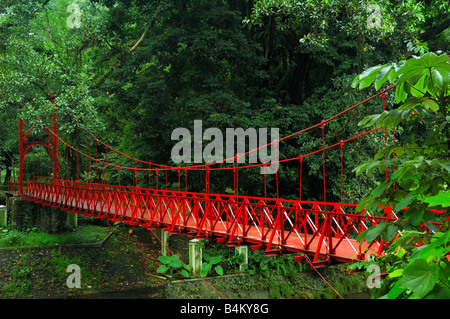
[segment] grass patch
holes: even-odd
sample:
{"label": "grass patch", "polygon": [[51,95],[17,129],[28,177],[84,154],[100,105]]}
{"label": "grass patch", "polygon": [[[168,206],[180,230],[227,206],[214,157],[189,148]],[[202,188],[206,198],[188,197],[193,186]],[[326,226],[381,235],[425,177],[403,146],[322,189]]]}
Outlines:
{"label": "grass patch", "polygon": [[0,228],[0,247],[7,248],[21,248],[48,247],[58,245],[82,244],[97,243],[106,237],[109,232],[108,228],[91,225],[87,225],[85,226],[80,226],[74,231],[57,234],[50,234],[38,231],[34,228],[23,231],[7,228]]}
{"label": "grass patch", "polygon": [[[20,248],[0,253],[0,298],[31,298],[35,299],[60,298],[76,298],[88,293],[100,293],[105,290],[112,290],[117,292],[129,288],[142,288],[155,287],[155,298],[163,298],[165,280],[156,280],[149,275],[154,275],[156,271],[150,272],[148,265],[157,262],[157,258],[160,254],[160,243],[144,229],[132,229],[118,226],[114,228],[114,232],[110,239],[100,246],[77,246],[69,245],[63,246],[59,241],[57,246],[47,246],[34,249]],[[81,289],[68,289],[67,282],[68,276],[67,267],[73,264],[80,266],[81,282]],[[95,227],[91,225],[77,228],[76,235],[85,237],[90,232],[86,230],[104,229],[105,233],[111,229],[107,227]],[[39,233],[31,229],[26,236],[33,236]],[[146,239],[145,243],[140,242],[137,237]],[[0,228],[0,240],[4,237]],[[9,230],[13,235],[17,230]],[[143,295],[139,294],[138,298]]]}

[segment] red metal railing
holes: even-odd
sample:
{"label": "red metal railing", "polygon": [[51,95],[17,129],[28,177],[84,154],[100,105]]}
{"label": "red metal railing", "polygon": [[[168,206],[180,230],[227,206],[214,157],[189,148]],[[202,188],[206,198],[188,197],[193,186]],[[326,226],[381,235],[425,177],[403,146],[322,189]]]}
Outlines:
{"label": "red metal railing", "polygon": [[313,256],[313,263],[349,262],[366,259],[367,255],[380,253],[383,243],[379,240],[366,244],[359,245],[355,239],[358,234],[381,221],[394,221],[396,217],[391,209],[386,209],[383,216],[371,216],[367,211],[355,212],[356,204],[316,202],[217,194],[210,194],[140,188],[57,180],[54,184],[28,180],[25,194],[27,198],[41,204],[100,218],[107,218],[114,221],[122,221],[131,225],[139,225],[149,228],[163,228],[168,231],[175,232],[185,231],[198,238],[217,237],[219,241],[226,242],[230,245],[237,245],[248,243],[255,245],[253,249],[265,249],[268,255],[280,253],[284,251],[303,253]]}
{"label": "red metal railing", "polygon": [[15,179],[8,178],[8,191],[11,192],[17,192],[18,190],[18,181]]}

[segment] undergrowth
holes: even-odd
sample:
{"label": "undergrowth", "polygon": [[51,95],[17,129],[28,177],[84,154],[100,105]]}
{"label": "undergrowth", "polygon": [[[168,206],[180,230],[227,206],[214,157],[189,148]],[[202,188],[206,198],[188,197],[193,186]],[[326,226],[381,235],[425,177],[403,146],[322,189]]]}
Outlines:
{"label": "undergrowth", "polygon": [[26,229],[25,232],[10,228],[0,228],[0,247],[7,248],[17,248],[46,247],[58,245],[95,243],[98,242],[105,238],[110,229],[91,225],[79,226],[75,231],[58,234],[50,234],[38,231],[36,227]]}

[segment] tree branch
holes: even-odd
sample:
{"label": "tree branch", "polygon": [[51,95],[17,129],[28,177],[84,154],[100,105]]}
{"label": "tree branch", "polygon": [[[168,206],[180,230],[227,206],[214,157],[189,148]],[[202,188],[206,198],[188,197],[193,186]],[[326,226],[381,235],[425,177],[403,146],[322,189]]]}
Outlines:
{"label": "tree branch", "polygon": [[122,63],[126,61],[126,55],[132,54],[139,46],[143,41],[147,35],[148,31],[154,24],[156,19],[159,14],[167,5],[164,2],[159,5],[147,26],[140,37],[134,45],[134,46],[121,55],[118,59],[102,77],[96,84],[94,88],[99,89],[104,83],[114,72]]}
{"label": "tree branch", "polygon": [[450,27],[450,18],[447,18],[447,19],[438,25],[433,27],[432,27],[426,31],[420,34],[418,37],[421,41],[427,41],[435,39],[438,35]]}
{"label": "tree branch", "polygon": [[56,49],[57,45],[57,44],[55,40],[52,35],[50,28],[49,18],[48,16],[48,12],[46,9],[45,12],[47,23],[47,28],[46,30],[49,35],[51,40],[55,47]]}
{"label": "tree branch", "polygon": [[49,86],[48,85],[46,86],[45,87],[39,84],[35,81],[31,81],[30,79],[30,83],[34,85],[40,89],[46,96],[47,99],[50,99],[52,96],[53,95],[51,90]]}
{"label": "tree branch", "polygon": [[129,53],[133,53],[138,47],[141,44],[145,37],[150,27],[150,25],[148,25],[146,29],[144,31],[140,38],[136,43],[130,50],[129,48]]}

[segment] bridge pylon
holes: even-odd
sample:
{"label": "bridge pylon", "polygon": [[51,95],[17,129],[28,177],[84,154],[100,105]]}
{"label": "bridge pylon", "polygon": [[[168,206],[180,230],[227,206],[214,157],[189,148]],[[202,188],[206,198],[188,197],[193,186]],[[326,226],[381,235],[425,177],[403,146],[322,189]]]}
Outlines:
{"label": "bridge pylon", "polygon": [[51,102],[54,106],[52,118],[52,127],[53,133],[51,134],[45,129],[46,134],[52,139],[49,141],[31,141],[27,140],[28,135],[32,132],[35,127],[37,123],[30,128],[28,132],[24,135],[24,126],[23,119],[19,118],[19,165],[18,188],[18,195],[20,196],[24,194],[24,164],[26,155],[29,150],[34,146],[44,146],[48,151],[49,155],[52,160],[53,170],[52,168],[53,176],[53,183],[58,177],[59,170],[58,163],[58,159],[57,130],[57,112],[56,95],[53,95]]}

